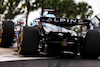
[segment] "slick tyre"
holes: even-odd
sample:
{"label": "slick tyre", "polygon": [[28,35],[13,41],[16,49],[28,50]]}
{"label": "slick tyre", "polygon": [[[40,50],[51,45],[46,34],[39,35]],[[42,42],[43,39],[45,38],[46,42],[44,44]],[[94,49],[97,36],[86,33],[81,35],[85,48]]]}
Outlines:
{"label": "slick tyre", "polygon": [[0,41],[0,45],[3,47],[10,47],[12,45],[14,34],[14,23],[10,21],[5,21],[0,25],[1,27],[1,32],[0,37],[1,35]]}
{"label": "slick tyre", "polygon": [[33,55],[37,55],[38,53],[39,37],[39,33],[37,29],[33,27],[28,27],[27,26],[23,27],[23,30],[21,32],[21,41],[18,53],[24,55],[30,55],[28,56]]}
{"label": "slick tyre", "polygon": [[85,45],[83,47],[82,53],[81,57],[87,59],[97,59],[99,57],[100,53],[100,35],[99,31],[93,30],[91,30],[87,32],[85,39]]}

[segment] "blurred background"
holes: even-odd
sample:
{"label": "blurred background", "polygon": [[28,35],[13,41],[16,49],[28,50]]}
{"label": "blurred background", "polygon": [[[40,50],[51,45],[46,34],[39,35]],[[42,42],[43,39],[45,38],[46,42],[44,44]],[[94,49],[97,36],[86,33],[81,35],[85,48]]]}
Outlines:
{"label": "blurred background", "polygon": [[[35,18],[39,18],[37,17],[44,16],[42,15],[47,13],[43,11],[45,10],[43,9],[52,9],[56,12],[53,13],[57,16],[55,17],[65,17],[72,18],[87,19],[91,19],[91,18],[94,14],[99,13],[96,11],[100,9],[98,9],[99,3],[99,0],[93,1],[95,0],[0,0],[0,14],[4,15],[3,16],[3,19],[12,19],[16,22],[19,21],[28,22],[28,25],[30,25],[30,22]],[[96,7],[97,9],[95,9]]]}
{"label": "blurred background", "polygon": [[[0,21],[4,20],[8,20],[9,19],[13,20],[15,24],[19,24],[17,23],[20,22],[24,23],[23,26],[27,25],[30,26],[35,18],[38,18],[48,13],[48,11],[47,13],[48,9],[53,10],[56,17],[74,18],[79,19],[89,19],[89,20],[93,18],[95,15],[99,14],[100,11],[98,7],[100,6],[100,0],[0,0]],[[77,32],[77,35],[82,29],[82,27],[78,27],[76,26],[72,28],[73,30]]]}

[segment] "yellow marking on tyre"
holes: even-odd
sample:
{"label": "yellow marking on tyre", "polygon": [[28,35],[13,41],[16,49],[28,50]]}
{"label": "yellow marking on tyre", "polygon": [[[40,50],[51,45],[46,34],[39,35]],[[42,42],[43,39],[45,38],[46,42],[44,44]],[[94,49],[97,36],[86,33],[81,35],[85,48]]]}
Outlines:
{"label": "yellow marking on tyre", "polygon": [[1,36],[0,40],[0,44],[2,40],[3,28],[2,24],[0,24],[1,30],[0,38]]}
{"label": "yellow marking on tyre", "polygon": [[21,47],[23,39],[23,33],[21,28],[21,40],[20,47],[18,53],[22,52],[21,51]]}

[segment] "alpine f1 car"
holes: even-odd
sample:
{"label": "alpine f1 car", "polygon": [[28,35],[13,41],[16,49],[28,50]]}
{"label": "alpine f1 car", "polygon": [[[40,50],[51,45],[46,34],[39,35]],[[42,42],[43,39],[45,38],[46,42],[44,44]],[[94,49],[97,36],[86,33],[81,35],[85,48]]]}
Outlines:
{"label": "alpine f1 car", "polygon": [[[91,21],[89,20],[78,19],[62,18],[57,18],[52,15],[53,14],[48,14],[46,17],[37,18],[34,22],[32,26],[28,27],[29,26],[24,26],[19,37],[19,44],[18,42],[19,49],[18,53],[24,55],[36,55],[53,56],[61,56],[66,54],[70,54],[68,53],[75,55],[73,56],[77,56],[78,54],[83,58],[90,58],[94,59],[99,57],[100,53],[100,35],[99,31],[95,30],[91,30],[90,29],[87,33],[85,37],[85,38],[82,36],[77,36],[77,35],[74,31],[66,29],[66,28],[63,27],[67,26],[84,25],[86,25],[89,30],[90,27],[90,25]],[[48,16],[49,15],[49,18]]]}
{"label": "alpine f1 car", "polygon": [[[90,28],[90,23],[93,24],[94,24],[93,19],[92,21],[88,20],[78,19],[62,18],[56,18],[53,14],[50,14],[46,15],[46,16],[35,19],[34,23],[30,27],[28,26],[24,26],[22,30],[21,28],[21,33],[19,34],[18,41],[18,53],[22,55],[35,56],[40,56],[38,55],[47,56],[61,56],[69,54],[72,54],[74,56],[80,55],[83,58],[90,58],[95,59],[99,57],[100,53],[100,34],[98,30],[91,30],[90,29],[87,33],[85,37],[81,36],[77,36],[76,32],[75,32],[71,30],[69,30],[63,27],[79,25],[86,25],[88,29]],[[7,44],[11,44],[13,37],[13,32],[14,32],[13,30],[14,28],[12,23],[5,23],[4,21],[2,25],[1,23],[1,37],[0,41],[2,46],[8,46],[6,45],[10,46]],[[11,40],[8,39],[12,38],[11,39]],[[6,32],[5,30],[6,28]],[[3,33],[2,31],[3,29]],[[8,29],[9,28],[11,29]],[[12,36],[9,36],[10,35]]]}

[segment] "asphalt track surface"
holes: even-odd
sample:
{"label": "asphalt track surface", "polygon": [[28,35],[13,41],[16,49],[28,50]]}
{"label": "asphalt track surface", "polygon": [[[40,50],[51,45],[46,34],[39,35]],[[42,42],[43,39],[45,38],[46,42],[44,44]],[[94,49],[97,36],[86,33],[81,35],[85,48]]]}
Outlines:
{"label": "asphalt track surface", "polygon": [[[46,56],[46,59],[42,57],[41,58],[43,59],[38,59],[24,60],[12,61],[0,62],[0,67],[100,67],[100,57],[97,59],[82,59],[79,57],[73,58],[75,59],[67,57],[63,57],[59,58],[59,57],[56,58],[52,57],[54,58],[51,57],[47,58]],[[7,51],[11,51],[9,52],[13,53],[12,49],[5,49],[5,53],[4,52],[4,50],[0,52],[0,53],[4,54],[6,53],[10,53]],[[1,56],[0,61],[2,58]],[[37,57],[32,57],[35,58]]]}
{"label": "asphalt track surface", "polygon": [[74,59],[62,58],[58,58],[54,59],[55,58],[51,59],[47,59],[35,60],[19,61],[14,61],[10,62],[12,61],[8,62],[4,62],[0,63],[0,67],[100,67],[100,59],[95,59],[97,60],[91,59],[82,59],[78,58]]}

